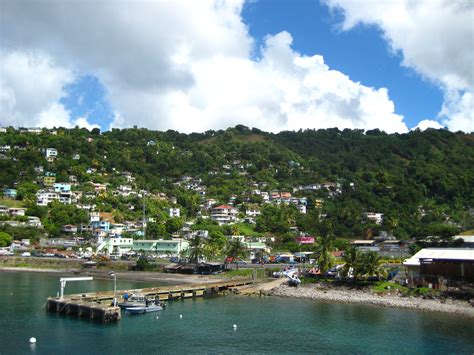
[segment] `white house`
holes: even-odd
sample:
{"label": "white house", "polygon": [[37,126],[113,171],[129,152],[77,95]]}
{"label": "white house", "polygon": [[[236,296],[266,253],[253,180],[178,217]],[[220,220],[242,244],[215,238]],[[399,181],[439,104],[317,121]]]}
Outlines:
{"label": "white house", "polygon": [[256,208],[251,207],[246,210],[246,216],[253,217],[257,216],[261,214],[261,212],[260,210]]}
{"label": "white house", "polygon": [[180,217],[180,209],[178,208],[169,208],[169,217],[173,218],[176,217]]}
{"label": "white house", "polygon": [[383,222],[383,218],[384,214],[382,213],[369,212],[365,212],[364,214],[363,212],[363,217],[367,220],[375,223],[381,225]]}
{"label": "white house", "polygon": [[211,219],[216,222],[220,225],[226,224],[230,224],[236,222],[237,218],[238,211],[235,207],[227,205],[221,205],[216,207],[212,208],[211,215]]}
{"label": "white house", "polygon": [[51,158],[49,157],[56,158],[58,154],[58,153],[56,149],[54,148],[46,148],[45,150],[45,154],[46,158]]}
{"label": "white house", "polygon": [[9,209],[8,211],[11,216],[25,216],[26,208],[12,208],[14,207],[10,208]]}
{"label": "white house", "polygon": [[40,190],[36,193],[37,201],[37,205],[40,206],[46,206],[50,203],[55,200],[59,200],[59,193],[54,192],[46,190]]}

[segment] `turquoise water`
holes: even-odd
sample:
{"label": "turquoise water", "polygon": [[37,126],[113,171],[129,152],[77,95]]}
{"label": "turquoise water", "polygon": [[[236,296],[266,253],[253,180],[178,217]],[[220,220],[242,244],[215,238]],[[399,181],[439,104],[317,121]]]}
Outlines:
{"label": "turquoise water", "polygon": [[[46,313],[43,306],[48,295],[55,295],[59,286],[59,275],[17,272],[0,272],[0,354],[160,354],[165,353],[188,354],[282,353],[293,354],[340,353],[349,354],[400,354],[444,354],[449,353],[470,354],[474,353],[474,322],[470,319],[457,316],[359,305],[350,305],[278,298],[259,298],[230,296],[172,302],[162,312],[133,316],[123,314],[122,320],[114,324],[104,325],[88,321]],[[66,293],[112,289],[113,283],[107,280],[94,280],[93,282],[71,283],[67,285]],[[118,281],[118,289],[144,286],[148,284]],[[33,336],[37,338],[37,346],[31,347],[27,340]]]}

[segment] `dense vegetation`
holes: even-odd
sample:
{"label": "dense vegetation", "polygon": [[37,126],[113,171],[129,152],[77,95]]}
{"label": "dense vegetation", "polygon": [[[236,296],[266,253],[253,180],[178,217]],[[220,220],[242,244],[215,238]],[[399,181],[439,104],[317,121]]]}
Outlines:
{"label": "dense vegetation", "polygon": [[[0,134],[0,146],[10,145],[11,150],[4,153],[0,162],[0,186],[18,189],[18,199],[29,209],[28,214],[40,217],[46,229],[53,235],[58,233],[58,226],[67,223],[81,223],[87,220],[87,215],[71,206],[66,207],[55,204],[45,209],[35,206],[35,193],[42,186],[36,183],[43,176],[34,169],[41,165],[45,171],[55,172],[57,182],[67,182],[69,175],[76,175],[79,185],[75,188],[86,192],[92,190],[89,182],[109,183],[109,190],[128,183],[119,172],[129,171],[136,179],[133,184],[137,188],[176,197],[184,218],[170,219],[165,211],[172,203],[166,200],[147,201],[147,213],[156,217],[157,222],[149,225],[150,237],[174,233],[181,227],[184,219],[194,219],[203,198],[195,191],[176,184],[184,175],[200,179],[207,197],[226,204],[232,196],[243,212],[247,206],[261,203],[261,197],[250,193],[260,182],[259,189],[288,191],[297,196],[308,198],[308,213],[301,215],[294,206],[265,205],[255,227],[241,226],[243,230],[256,235],[276,235],[281,237],[276,241],[295,249],[291,227],[318,235],[325,234],[329,225],[331,234],[341,237],[369,237],[385,231],[403,239],[435,235],[445,237],[474,227],[474,135],[440,130],[413,131],[406,134],[387,134],[378,130],[367,131],[346,129],[310,130],[273,134],[241,126],[221,131],[211,131],[186,135],[173,131],[160,132],[136,128],[101,132],[97,129],[58,129],[55,135],[46,130],[41,134],[22,134],[12,128]],[[143,201],[136,197],[126,199],[104,193],[95,200],[98,210],[112,212],[117,221],[139,218]],[[198,224],[207,224],[211,237],[218,241],[224,234],[236,232],[199,219]],[[370,223],[362,218],[364,212],[379,212],[384,214],[383,225]],[[57,148],[59,157],[53,162],[47,162],[40,148]],[[333,182],[328,188],[292,190],[311,184]]]}

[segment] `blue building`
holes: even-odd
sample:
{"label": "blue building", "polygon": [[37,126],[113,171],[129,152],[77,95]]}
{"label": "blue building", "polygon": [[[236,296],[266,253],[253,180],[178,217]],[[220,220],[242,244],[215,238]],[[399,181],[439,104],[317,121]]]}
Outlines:
{"label": "blue building", "polygon": [[15,189],[11,189],[5,188],[3,192],[4,196],[8,198],[16,199],[17,195],[17,190]]}

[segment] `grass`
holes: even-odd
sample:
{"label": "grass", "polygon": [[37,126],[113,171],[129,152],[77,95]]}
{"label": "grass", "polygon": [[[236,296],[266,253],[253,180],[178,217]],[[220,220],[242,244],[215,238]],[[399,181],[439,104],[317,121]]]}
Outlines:
{"label": "grass", "polygon": [[381,293],[388,291],[397,289],[403,292],[408,292],[409,289],[407,287],[394,283],[382,281],[378,281],[380,282],[376,282],[372,289],[374,292]]}
{"label": "grass", "polygon": [[2,205],[6,206],[10,208],[20,208],[24,206],[24,203],[21,201],[14,200],[6,198],[0,198],[0,205]]}
{"label": "grass", "polygon": [[240,277],[244,277],[251,278],[253,273],[253,270],[251,269],[233,269],[231,270],[226,272],[221,275],[228,278]]}

